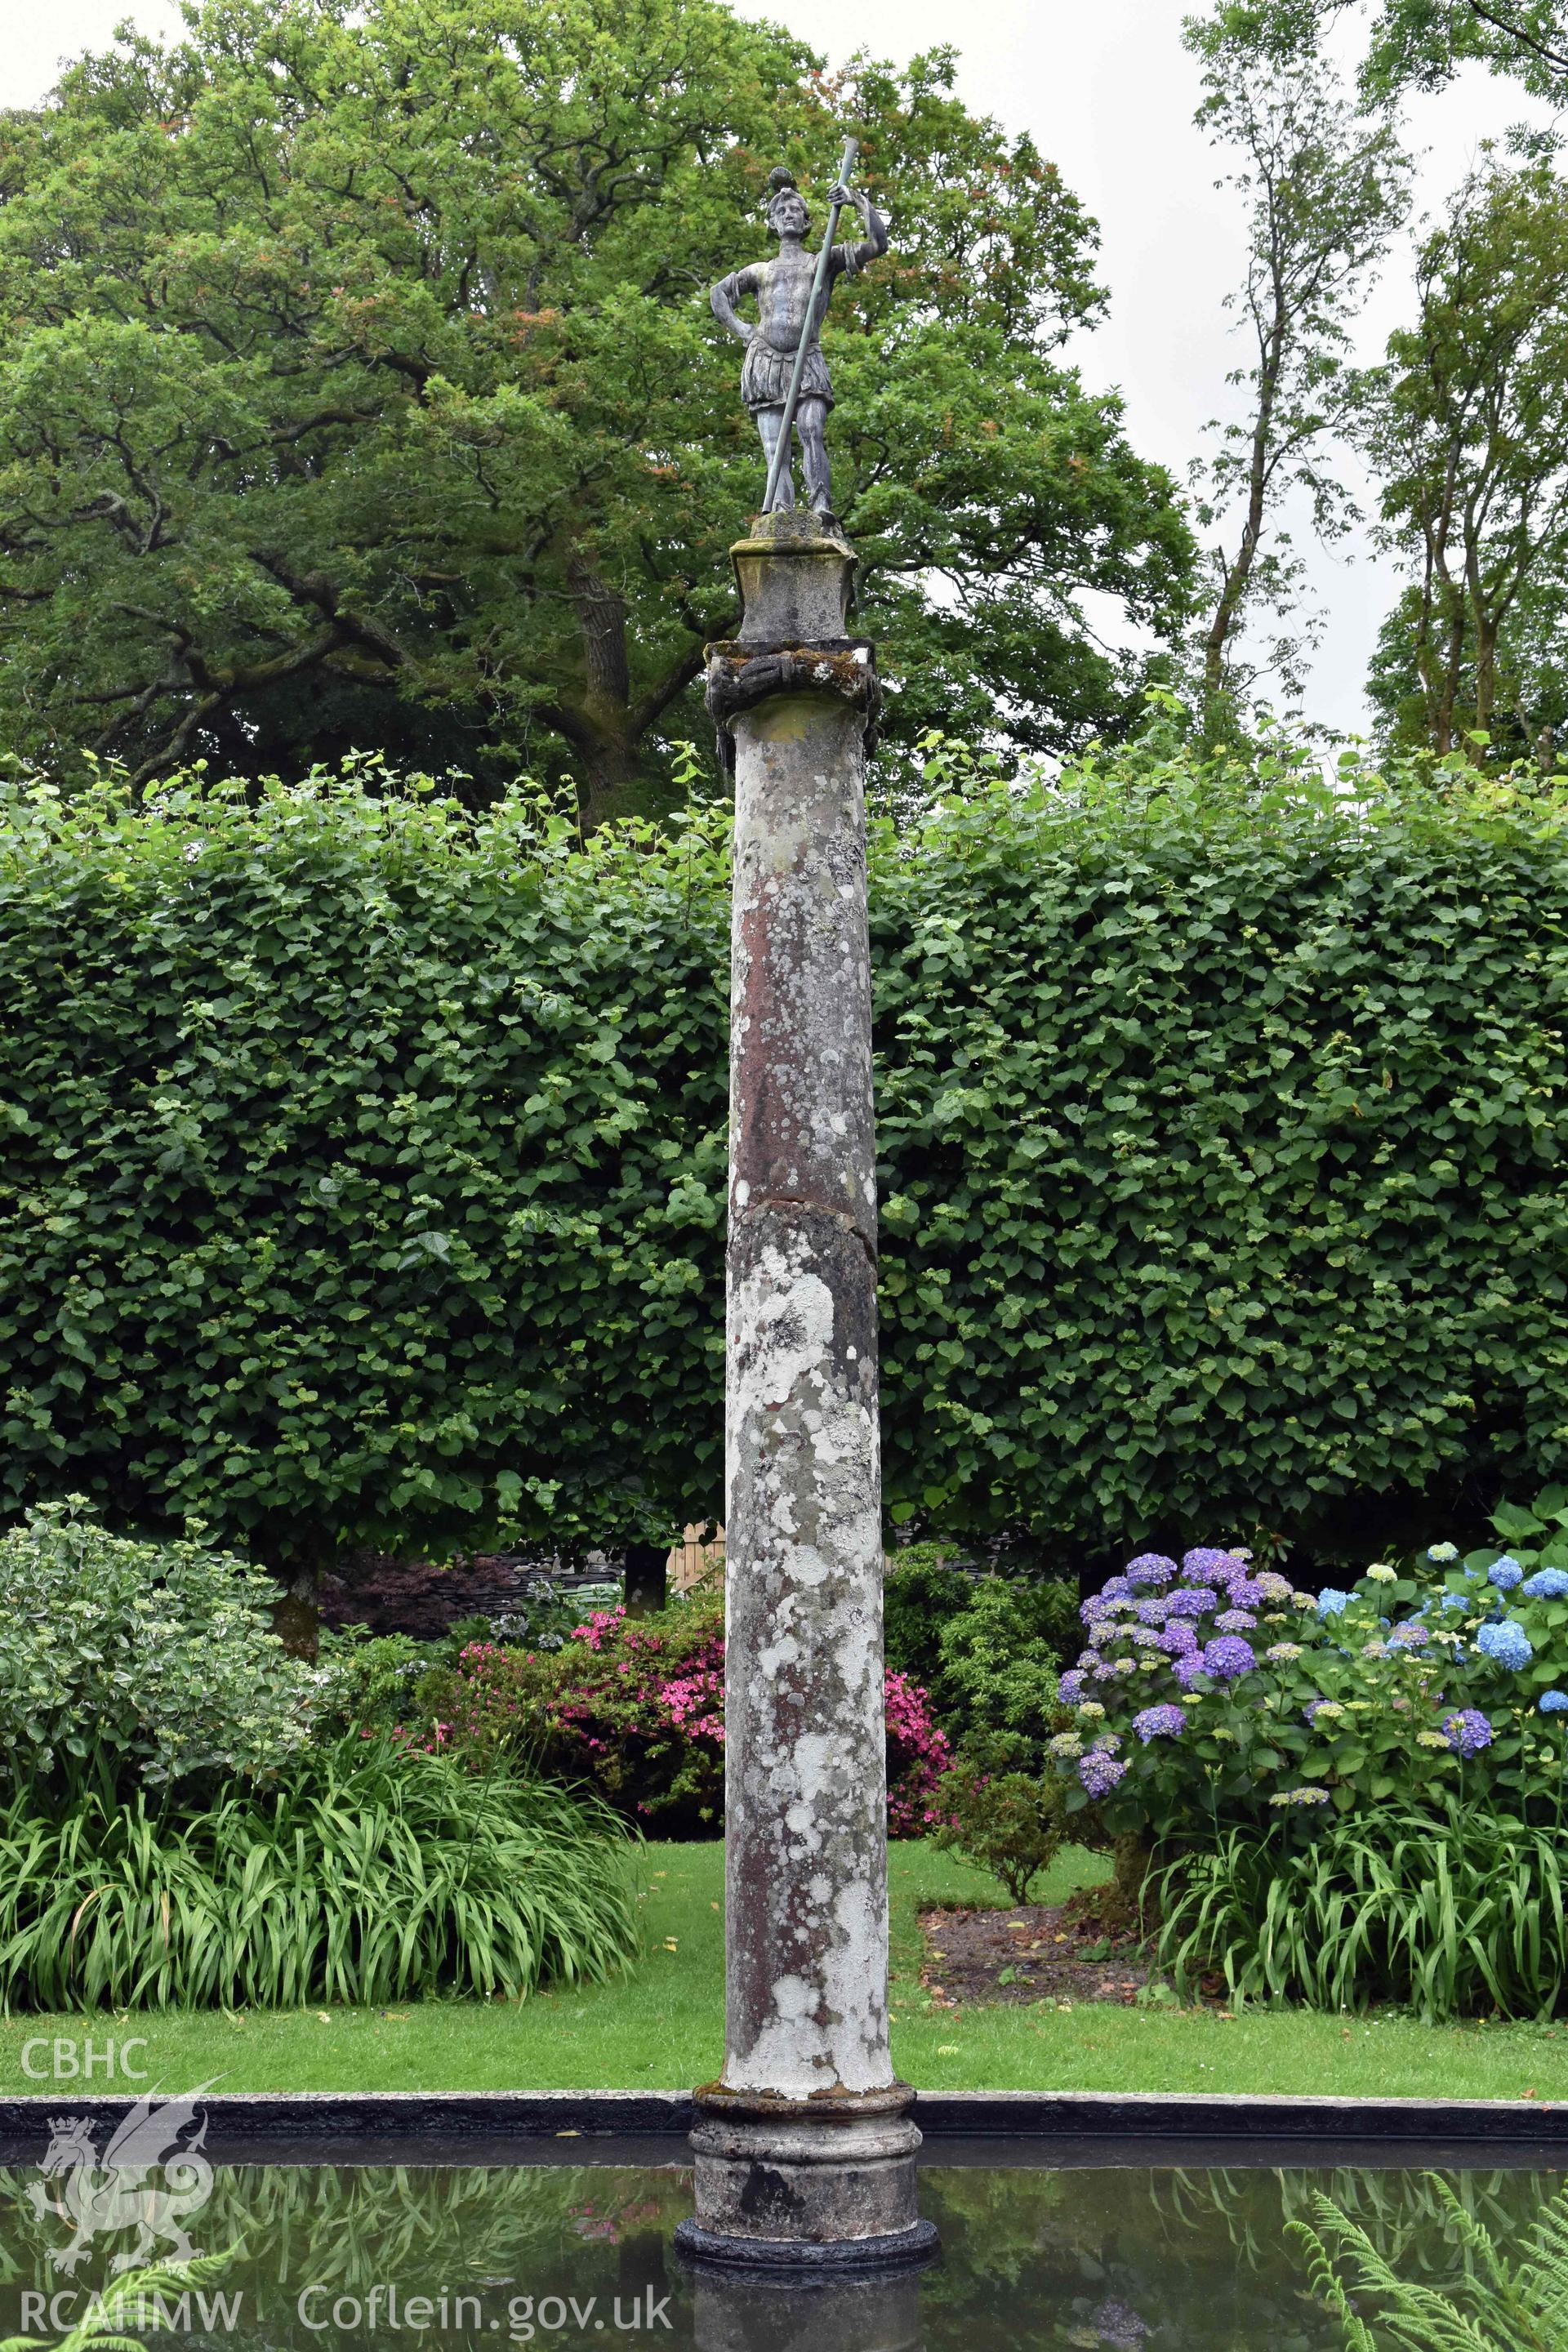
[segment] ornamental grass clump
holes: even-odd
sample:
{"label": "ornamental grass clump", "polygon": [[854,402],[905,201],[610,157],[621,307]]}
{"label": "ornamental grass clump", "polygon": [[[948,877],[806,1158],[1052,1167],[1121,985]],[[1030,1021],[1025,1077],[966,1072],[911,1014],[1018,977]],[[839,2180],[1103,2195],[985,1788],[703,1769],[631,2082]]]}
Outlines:
{"label": "ornamental grass clump", "polygon": [[120,1804],[88,1788],[59,1815],[42,1815],[22,1796],[0,1811],[0,2003],[6,2011],[370,2004],[443,1994],[523,1996],[545,1981],[603,1980],[635,1956],[639,1944],[631,1843],[608,1809],[502,1768],[477,1776],[439,1757],[353,1737],[312,1749],[264,1789],[234,1784],[195,1810],[146,1790]]}

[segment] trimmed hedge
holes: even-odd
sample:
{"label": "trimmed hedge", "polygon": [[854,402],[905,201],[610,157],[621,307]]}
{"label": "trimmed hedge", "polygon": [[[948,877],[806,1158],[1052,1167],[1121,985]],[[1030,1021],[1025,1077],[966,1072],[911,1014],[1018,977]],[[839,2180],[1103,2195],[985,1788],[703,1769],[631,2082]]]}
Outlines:
{"label": "trimmed hedge", "polygon": [[[635,827],[578,849],[570,830],[524,794],[475,820],[447,802],[320,780],[262,801],[195,785],[135,814],[108,792],[73,808],[19,788],[0,828],[0,1338],[4,1502],[79,1488],[128,1520],[194,1514],[279,1563],[354,1541],[438,1546],[494,1534],[657,1534],[720,1508],[727,918],[722,819],[700,814],[676,841]],[[1135,757],[1120,778],[1088,770],[1029,794],[978,784],[948,798],[912,839],[876,831],[872,890],[884,1232],[886,1482],[892,1518],[970,1532],[1013,1521],[1081,1549],[1285,1526],[1331,1549],[1373,1505],[1429,1526],[1460,1496],[1560,1475],[1568,1446],[1564,1050],[1568,849],[1539,819],[1389,794],[1349,806],[1303,786]]]}

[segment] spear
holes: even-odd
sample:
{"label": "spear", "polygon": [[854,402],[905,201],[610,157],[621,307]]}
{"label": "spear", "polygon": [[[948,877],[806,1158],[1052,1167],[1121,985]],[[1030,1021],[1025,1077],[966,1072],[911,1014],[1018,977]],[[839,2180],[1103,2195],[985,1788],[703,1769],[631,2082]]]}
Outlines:
{"label": "spear", "polygon": [[[791,445],[798,399],[809,347],[820,325],[819,311],[831,253],[843,205],[836,201],[830,207],[826,233],[819,249],[808,311],[796,352],[779,434],[769,471],[763,512],[773,512],[780,484],[791,462]],[[846,140],[837,184],[846,184],[858,157],[858,141],[852,137]]]}

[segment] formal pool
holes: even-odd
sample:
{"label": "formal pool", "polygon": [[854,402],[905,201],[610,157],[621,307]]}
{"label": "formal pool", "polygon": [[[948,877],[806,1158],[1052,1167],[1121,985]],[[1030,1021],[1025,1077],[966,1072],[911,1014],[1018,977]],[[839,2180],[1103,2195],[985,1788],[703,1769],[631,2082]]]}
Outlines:
{"label": "formal pool", "polygon": [[[1322,2192],[1353,2215],[1407,2273],[1442,2280],[1462,2259],[1432,2172],[1399,2165],[1267,2168],[1086,2162],[1054,2169],[1040,2153],[979,2149],[960,2162],[928,2146],[922,2207],[942,2231],[942,2257],[925,2272],[892,2281],[795,2290],[692,2276],[671,2249],[674,2226],[690,2209],[690,2173],[645,2141],[635,2161],[580,2161],[571,2142],[557,2140],[524,2164],[221,2164],[190,2172],[108,2173],[88,2159],[0,2172],[0,2333],[58,2342],[147,2237],[165,2251],[183,2230],[214,2271],[162,2308],[175,2335],[198,2347],[358,2352],[361,2347],[539,2345],[565,2352],[657,2345],[730,2352],[1010,2352],[1055,2346],[1087,2352],[1339,2352],[1341,2330],[1312,2301],[1302,2259],[1284,2229]],[[1513,2241],[1568,2172],[1502,2165],[1440,2172],[1502,2244]],[[131,2335],[160,2315],[147,2302],[124,2315]]]}

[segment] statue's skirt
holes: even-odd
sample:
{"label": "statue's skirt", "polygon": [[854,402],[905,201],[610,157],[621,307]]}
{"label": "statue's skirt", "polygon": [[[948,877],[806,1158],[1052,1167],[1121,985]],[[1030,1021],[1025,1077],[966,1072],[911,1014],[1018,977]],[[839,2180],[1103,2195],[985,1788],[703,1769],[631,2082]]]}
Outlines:
{"label": "statue's skirt", "polygon": [[[784,405],[795,361],[795,352],[779,352],[756,335],[748,346],[742,372],[742,397],[751,411]],[[814,342],[808,349],[800,390],[801,398],[816,396],[831,408],[835,402],[826,362],[819,344]]]}

